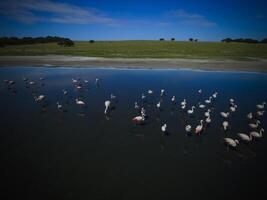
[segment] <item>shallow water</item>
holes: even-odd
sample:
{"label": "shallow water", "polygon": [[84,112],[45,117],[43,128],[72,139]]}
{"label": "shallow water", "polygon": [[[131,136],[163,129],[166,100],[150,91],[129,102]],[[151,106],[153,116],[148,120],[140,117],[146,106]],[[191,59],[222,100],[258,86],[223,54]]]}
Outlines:
{"label": "shallow water", "polygon": [[[266,195],[267,143],[266,136],[249,144],[241,143],[236,150],[229,149],[222,142],[223,137],[237,138],[237,132],[249,132],[247,113],[256,111],[255,105],[267,100],[267,75],[258,73],[220,72],[213,72],[182,70],[127,70],[72,68],[18,68],[0,68],[0,117],[1,181],[5,186],[1,188],[1,196],[5,196],[30,199],[49,199],[53,197],[60,199],[171,199],[186,198],[190,199],[201,198],[237,198]],[[190,106],[202,102],[216,91],[220,94],[211,106],[212,123],[198,136],[185,133],[185,125],[190,124],[195,127],[203,117],[204,109],[196,109],[195,114],[191,117],[180,109],[180,102],[185,98]],[[228,131],[224,132],[221,125],[223,120],[218,113],[229,111],[229,98],[234,98],[238,106],[237,111],[229,119],[230,127]],[[131,119],[140,113],[134,107],[135,100],[146,108],[148,118],[144,125],[134,125]],[[108,116],[104,116],[104,101],[109,99],[111,92],[116,96],[115,107],[109,112]],[[163,98],[161,112],[155,107],[160,99],[160,89],[165,89],[166,93]],[[75,89],[71,78],[81,79],[82,89]],[[44,102],[36,103],[33,96],[42,94],[46,96]],[[77,106],[74,100],[78,97],[86,102],[86,107]],[[163,134],[160,128],[166,122],[168,126],[168,134]],[[35,81],[35,85],[30,86],[23,81],[23,77],[27,77],[30,81]],[[260,118],[261,123],[260,127],[266,128],[266,115]],[[16,84],[9,86],[2,81],[6,79],[14,80]],[[148,95],[144,102],[140,99],[142,91]],[[178,103],[174,105],[170,100],[174,94]],[[57,100],[63,105],[63,109],[57,110]],[[149,88],[155,93],[150,96],[146,93]],[[62,88],[69,92],[68,96],[63,95]],[[99,78],[99,85],[94,84],[95,78]],[[201,88],[204,92],[200,95],[196,92]],[[82,80],[89,80],[88,85]],[[38,80],[41,76],[45,80]]]}

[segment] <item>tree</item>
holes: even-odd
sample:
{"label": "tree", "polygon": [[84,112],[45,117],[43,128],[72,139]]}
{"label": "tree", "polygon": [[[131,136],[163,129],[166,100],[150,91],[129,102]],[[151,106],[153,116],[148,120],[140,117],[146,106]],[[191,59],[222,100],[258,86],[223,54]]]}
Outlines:
{"label": "tree", "polygon": [[171,38],[171,41],[175,41],[175,38]]}
{"label": "tree", "polygon": [[234,41],[230,38],[226,38],[220,41],[228,43]]}
{"label": "tree", "polygon": [[198,42],[198,39],[193,40],[196,42]]}
{"label": "tree", "polygon": [[267,43],[267,38],[265,38],[261,40],[261,43]]}
{"label": "tree", "polygon": [[166,40],[163,38],[158,39],[161,41],[162,41]]}
{"label": "tree", "polygon": [[192,43],[193,39],[194,38],[189,38],[189,42],[190,40]]}
{"label": "tree", "polygon": [[95,41],[94,40],[90,40],[89,43],[94,43]]}

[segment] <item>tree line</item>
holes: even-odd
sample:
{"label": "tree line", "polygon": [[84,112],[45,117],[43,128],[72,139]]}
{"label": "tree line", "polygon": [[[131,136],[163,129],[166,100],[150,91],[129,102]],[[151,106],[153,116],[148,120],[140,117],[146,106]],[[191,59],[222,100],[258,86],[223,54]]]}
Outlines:
{"label": "tree line", "polygon": [[226,38],[222,40],[221,41],[221,42],[225,42],[227,43],[234,42],[249,43],[267,43],[267,38],[261,39],[263,40],[259,40],[248,38],[240,38],[236,39]]}
{"label": "tree line", "polygon": [[25,37],[21,38],[13,37],[1,37],[0,40],[0,47],[3,47],[9,45],[24,45],[29,44],[48,43],[56,43],[60,46],[74,46],[74,42],[70,39],[56,36],[49,36],[45,37]]}

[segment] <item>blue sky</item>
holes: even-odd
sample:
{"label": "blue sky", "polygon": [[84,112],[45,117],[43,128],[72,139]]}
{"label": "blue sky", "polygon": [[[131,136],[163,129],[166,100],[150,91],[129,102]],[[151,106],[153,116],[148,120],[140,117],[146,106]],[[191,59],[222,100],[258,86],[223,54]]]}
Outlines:
{"label": "blue sky", "polygon": [[267,4],[267,0],[223,0],[219,1],[215,0],[62,0],[58,1],[46,0],[0,0],[0,36],[15,36],[19,37],[28,36],[41,36],[54,35],[68,37],[75,40],[90,40],[88,39],[103,40],[152,39],[166,38],[170,38],[174,37],[178,40],[186,40],[190,37],[197,38],[200,40],[210,41],[219,40],[226,37],[238,38],[243,37],[261,39],[267,36],[267,16],[266,12]]}

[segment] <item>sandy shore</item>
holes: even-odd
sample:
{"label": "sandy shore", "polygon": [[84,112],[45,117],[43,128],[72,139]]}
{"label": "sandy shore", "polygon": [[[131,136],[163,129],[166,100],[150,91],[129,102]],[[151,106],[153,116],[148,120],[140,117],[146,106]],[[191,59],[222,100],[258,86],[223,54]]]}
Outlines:
{"label": "sandy shore", "polygon": [[226,60],[197,59],[154,59],[146,58],[148,59],[138,58],[105,58],[85,57],[69,56],[51,55],[46,56],[0,56],[0,67],[11,66],[34,66],[38,67],[43,66],[53,66],[76,67],[102,67],[125,68],[144,68],[151,69],[155,68],[160,69],[168,68],[175,69],[185,68],[192,69],[211,70],[226,71],[240,71],[263,72],[267,72],[267,59],[262,59],[246,61]]}

